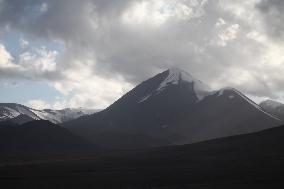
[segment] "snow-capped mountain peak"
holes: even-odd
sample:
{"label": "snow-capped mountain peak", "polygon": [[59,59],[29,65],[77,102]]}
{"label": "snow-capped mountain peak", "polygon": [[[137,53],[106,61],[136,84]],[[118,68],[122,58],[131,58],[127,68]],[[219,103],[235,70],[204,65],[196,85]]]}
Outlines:
{"label": "snow-capped mountain peak", "polygon": [[[143,82],[138,88],[142,91],[139,93],[143,95],[136,97],[138,103],[144,103],[149,100],[158,95],[167,93],[170,91],[177,91],[174,93],[180,93],[178,94],[184,93],[184,95],[194,95],[191,97],[187,97],[194,99],[195,102],[201,101],[205,97],[213,93],[209,86],[208,86],[201,81],[197,79],[186,71],[178,68],[171,68]],[[155,84],[158,83],[158,85]]]}
{"label": "snow-capped mountain peak", "polygon": [[168,70],[168,75],[165,80],[161,83],[157,90],[158,91],[163,91],[167,86],[172,85],[177,85],[181,83],[182,82],[191,83],[193,84],[193,88],[195,92],[198,99],[201,100],[206,96],[208,95],[211,90],[210,87],[205,84],[199,80],[195,78],[190,74],[184,70],[177,68],[172,68]]}

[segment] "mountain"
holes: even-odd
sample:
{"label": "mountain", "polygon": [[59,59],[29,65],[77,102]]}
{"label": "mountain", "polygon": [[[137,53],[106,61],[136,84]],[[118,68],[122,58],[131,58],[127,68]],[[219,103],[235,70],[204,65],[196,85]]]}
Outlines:
{"label": "mountain", "polygon": [[63,154],[83,152],[91,151],[99,148],[95,146],[91,143],[81,137],[75,135],[66,129],[63,128],[48,121],[42,120],[37,121],[33,121],[20,125],[8,121],[4,122],[0,122],[0,146],[1,156],[0,160],[5,158],[7,156],[17,156],[22,157],[22,155],[32,156],[35,155],[42,155]]}
{"label": "mountain", "polygon": [[271,100],[268,100],[264,101],[259,104],[262,109],[271,114],[277,117],[283,121],[284,121],[284,104],[281,103],[276,101]]}
{"label": "mountain", "polygon": [[74,119],[75,119],[82,116],[91,114],[96,112],[100,110],[91,110],[79,108],[77,109],[71,109],[69,108],[61,110],[53,110],[49,109],[39,110],[33,109],[19,104],[11,103],[0,103],[0,121],[9,120],[19,124],[25,123],[34,120],[48,120],[54,123],[60,123]]}
{"label": "mountain", "polygon": [[[67,122],[62,125],[73,132],[108,148],[138,148],[167,145],[191,143],[221,137],[254,132],[279,125],[280,121],[275,117],[262,110],[259,106],[235,89],[231,88],[227,88],[216,91],[212,91],[208,86],[185,71],[175,68],[163,72],[141,83],[103,111]],[[133,137],[136,140],[128,140]]]}

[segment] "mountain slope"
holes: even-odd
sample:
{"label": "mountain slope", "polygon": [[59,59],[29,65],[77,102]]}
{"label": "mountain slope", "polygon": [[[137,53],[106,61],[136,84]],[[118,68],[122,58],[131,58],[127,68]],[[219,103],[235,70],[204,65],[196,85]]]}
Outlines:
{"label": "mountain slope", "polygon": [[[257,105],[251,101],[237,90],[228,88],[218,91],[211,91],[206,85],[183,70],[175,69],[170,69],[155,76],[143,82],[118,100],[106,109],[98,113],[71,121],[62,125],[75,133],[94,141],[98,144],[105,145],[108,147],[129,148],[125,141],[129,137],[135,135],[139,135],[152,140],[151,146],[157,146],[173,144],[180,144],[196,142],[214,138],[246,133],[253,132],[279,125],[280,121],[276,118],[265,112]],[[143,147],[143,142],[136,141],[139,147]],[[121,141],[113,140],[114,136]],[[131,147],[136,146],[132,142]],[[150,147],[147,143],[146,147]]]}
{"label": "mountain slope", "polygon": [[283,121],[284,121],[284,104],[281,103],[276,101],[271,100],[267,100],[265,101],[264,101],[260,103],[260,107],[267,112],[273,115],[274,115]]}
{"label": "mountain slope", "polygon": [[11,103],[0,103],[0,121],[9,120],[13,121],[20,124],[28,122],[34,120],[48,120],[54,123],[60,123],[74,119],[75,119],[82,116],[91,114],[96,112],[100,110],[91,110],[79,108],[77,109],[72,109],[68,108],[60,110],[52,110],[48,109],[40,110],[36,110],[19,104]]}
{"label": "mountain slope", "polygon": [[204,98],[204,100],[199,102],[196,107],[187,111],[176,119],[177,127],[172,128],[173,132],[179,131],[179,133],[184,133],[184,140],[179,142],[183,144],[202,141],[205,139],[212,139],[226,136],[230,136],[249,133],[259,131],[277,126],[281,124],[280,120],[264,111],[256,104],[237,90],[232,88],[224,88]]}

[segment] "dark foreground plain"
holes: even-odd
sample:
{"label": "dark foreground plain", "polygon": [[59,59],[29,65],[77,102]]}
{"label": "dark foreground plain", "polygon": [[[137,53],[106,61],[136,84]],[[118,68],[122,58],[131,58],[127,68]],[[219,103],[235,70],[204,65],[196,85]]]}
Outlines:
{"label": "dark foreground plain", "polygon": [[65,188],[69,189],[98,188],[109,188],[117,189],[121,188],[132,189],[148,188],[161,189],[181,189],[187,188],[191,189],[216,188],[278,188],[284,185],[284,126],[275,128],[251,134],[242,135],[213,140],[205,142],[188,145],[167,147],[144,150],[122,151],[110,152],[99,155],[91,155],[83,157],[66,158],[61,157],[61,160],[30,162],[2,163],[0,170],[0,180],[1,188]]}

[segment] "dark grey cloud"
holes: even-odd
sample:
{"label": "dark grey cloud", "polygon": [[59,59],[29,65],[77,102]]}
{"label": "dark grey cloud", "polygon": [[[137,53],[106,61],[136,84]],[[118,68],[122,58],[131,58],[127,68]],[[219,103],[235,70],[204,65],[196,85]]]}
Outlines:
{"label": "dark grey cloud", "polygon": [[[192,23],[187,21],[177,22],[173,19],[164,28],[156,29],[145,29],[143,25],[132,26],[122,25],[121,20],[121,14],[128,7],[135,3],[135,1],[122,0],[118,1],[88,0],[81,2],[76,0],[46,1],[27,1],[7,0],[3,2],[3,10],[0,14],[2,19],[1,23],[33,35],[53,40],[63,41],[67,48],[66,54],[62,59],[66,63],[58,64],[66,69],[74,59],[81,59],[85,57],[90,57],[99,62],[94,69],[101,70],[97,73],[110,74],[117,73],[122,74],[131,82],[136,83],[157,72],[158,69],[164,69],[175,64],[186,64],[189,55],[194,47],[193,40],[202,40],[201,31],[208,31],[212,25],[207,25],[203,24],[200,31],[196,28],[198,19]],[[49,9],[45,12],[40,12],[40,8],[45,3]],[[180,43],[189,37],[185,43]],[[184,53],[189,54],[184,58]],[[135,30],[131,27],[139,27]]]}

